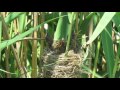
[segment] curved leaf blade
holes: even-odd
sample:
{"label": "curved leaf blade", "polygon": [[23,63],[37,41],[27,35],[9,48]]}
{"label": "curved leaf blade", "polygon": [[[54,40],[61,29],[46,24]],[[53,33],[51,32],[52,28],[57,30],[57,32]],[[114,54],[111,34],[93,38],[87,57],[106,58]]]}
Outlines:
{"label": "curved leaf blade", "polygon": [[104,29],[108,24],[114,16],[116,13],[117,12],[105,12],[102,17],[94,31],[93,34],[90,38],[87,43],[88,44],[92,43],[99,35]]}
{"label": "curved leaf blade", "polygon": [[102,45],[104,52],[107,64],[108,77],[111,78],[112,78],[113,74],[114,62],[114,57],[113,44],[111,36],[112,38],[112,29],[111,24],[107,26],[105,30],[101,33],[102,43]]}

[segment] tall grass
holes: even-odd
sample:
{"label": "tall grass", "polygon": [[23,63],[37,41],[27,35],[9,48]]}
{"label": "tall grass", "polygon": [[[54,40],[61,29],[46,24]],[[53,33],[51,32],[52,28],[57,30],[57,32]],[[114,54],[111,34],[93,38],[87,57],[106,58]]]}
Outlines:
{"label": "tall grass", "polygon": [[[120,51],[120,27],[119,29],[120,21],[120,13],[118,12],[51,12],[53,13],[47,12],[1,12],[0,15],[0,77],[3,78],[37,78],[39,73],[42,73],[42,63],[41,63],[44,52],[48,42],[46,38],[46,34],[50,38],[51,38],[53,42],[61,40],[64,40],[66,43],[66,50],[65,52],[67,56],[67,52],[72,48],[70,48],[71,44],[72,43],[75,49],[76,48],[79,52],[79,48],[83,49],[84,53],[83,61],[83,65],[82,69],[89,73],[87,76],[85,75],[82,76],[88,78],[114,78],[119,77],[120,70],[119,66],[120,54],[119,49]],[[48,29],[46,31],[44,27],[45,23],[46,24],[48,25]],[[72,41],[72,40],[74,36],[74,41]]]}

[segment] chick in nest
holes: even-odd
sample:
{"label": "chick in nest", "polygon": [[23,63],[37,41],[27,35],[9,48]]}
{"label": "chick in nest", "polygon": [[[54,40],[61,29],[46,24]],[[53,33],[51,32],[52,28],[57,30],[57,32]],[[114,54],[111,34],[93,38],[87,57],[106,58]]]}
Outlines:
{"label": "chick in nest", "polygon": [[60,53],[65,51],[65,41],[63,40],[57,40],[53,41],[53,42],[52,46],[54,50],[56,50],[57,53]]}

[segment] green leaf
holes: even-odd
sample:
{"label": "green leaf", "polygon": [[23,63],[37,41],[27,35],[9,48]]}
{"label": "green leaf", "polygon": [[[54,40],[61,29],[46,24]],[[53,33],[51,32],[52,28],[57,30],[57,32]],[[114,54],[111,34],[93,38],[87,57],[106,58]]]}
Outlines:
{"label": "green leaf", "polygon": [[105,12],[102,17],[94,31],[92,36],[90,38],[87,43],[88,44],[92,43],[99,35],[105,28],[114,16],[116,13],[117,12]]}
{"label": "green leaf", "polygon": [[120,24],[120,13],[116,13],[116,15],[112,18],[114,19],[112,19],[116,26],[118,27]]}
{"label": "green leaf", "polygon": [[49,20],[44,22],[37,26],[33,28],[31,28],[27,31],[23,33],[18,35],[12,39],[4,41],[0,44],[0,48],[1,50],[10,45],[20,40],[21,40],[25,37],[30,34],[34,31],[39,29],[40,27],[46,23],[48,23],[59,18],[64,17],[67,15],[65,15],[55,18]]}
{"label": "green leaf", "polygon": [[[91,69],[84,65],[81,66],[90,73],[92,74],[93,72]],[[96,73],[95,72],[95,77],[100,78],[102,78],[102,76],[101,76]]]}
{"label": "green leaf", "polygon": [[117,26],[119,33],[120,31],[120,13],[117,12],[115,16],[112,18],[114,19],[112,19],[115,24],[116,28]]}
{"label": "green leaf", "polygon": [[112,35],[112,26],[110,23],[102,33],[101,32],[102,45],[105,55],[105,56],[107,63],[107,69],[109,78],[112,78],[113,74],[114,62],[114,57],[113,46],[112,37],[111,39]]}
{"label": "green leaf", "polygon": [[[0,43],[1,45],[2,35],[2,25],[1,16],[0,18]],[[0,64],[1,62],[1,48],[0,50]]]}
{"label": "green leaf", "polygon": [[[63,38],[66,40],[67,38],[68,33],[70,29],[70,24],[68,18],[68,16],[64,17],[59,18],[58,24],[57,25],[56,32],[54,34],[54,40],[59,40]],[[62,12],[61,15],[67,15],[67,13],[66,12]]]}
{"label": "green leaf", "polygon": [[84,34],[88,31],[89,23],[92,18],[93,18],[94,14],[95,13],[91,13],[87,16],[86,17],[84,21],[82,20],[80,21],[83,21],[80,26],[80,30],[82,30],[81,33]]}
{"label": "green leaf", "polygon": [[18,17],[19,28],[19,32],[22,33],[25,28],[25,23],[26,17],[26,13],[23,14]]}
{"label": "green leaf", "polygon": [[15,19],[21,15],[25,13],[26,12],[13,12],[9,13],[9,15],[5,18],[5,22],[8,24],[10,23]]}
{"label": "green leaf", "polygon": [[15,74],[17,73],[13,73],[3,70],[4,69],[0,69],[0,71],[5,72],[3,73]]}
{"label": "green leaf", "polygon": [[70,23],[72,23],[72,20],[75,20],[76,17],[74,16],[76,15],[75,12],[68,12],[68,18]]}

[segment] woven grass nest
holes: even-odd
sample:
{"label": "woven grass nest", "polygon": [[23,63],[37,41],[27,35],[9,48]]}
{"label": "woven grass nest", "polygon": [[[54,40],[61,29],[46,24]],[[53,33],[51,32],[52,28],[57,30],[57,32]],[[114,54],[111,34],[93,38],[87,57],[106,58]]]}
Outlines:
{"label": "woven grass nest", "polygon": [[43,57],[43,67],[42,71],[44,79],[45,78],[80,78],[81,76],[82,71],[81,67],[82,63],[81,54],[79,53],[77,54],[76,52],[75,54],[73,50],[71,50],[69,51],[67,56],[65,56],[65,53],[59,54],[59,55],[51,53],[52,52],[46,53]]}

